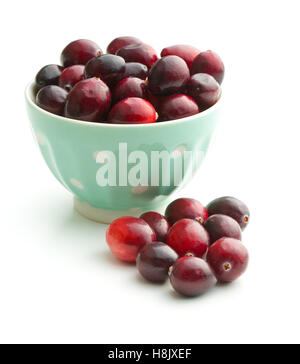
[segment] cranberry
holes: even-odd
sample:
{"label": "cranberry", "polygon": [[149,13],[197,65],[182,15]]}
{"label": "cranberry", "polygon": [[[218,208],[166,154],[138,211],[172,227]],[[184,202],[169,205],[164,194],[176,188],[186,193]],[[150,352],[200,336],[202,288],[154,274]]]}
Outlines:
{"label": "cranberry", "polygon": [[140,218],[146,221],[154,231],[156,233],[157,239],[157,240],[162,242],[166,242],[167,238],[168,230],[169,232],[170,226],[168,220],[162,215],[156,212],[151,211],[145,213],[140,216]]}
{"label": "cranberry", "polygon": [[242,230],[248,225],[250,214],[248,207],[241,201],[233,197],[228,196],[224,196],[216,199],[211,202],[207,205],[208,214],[211,215],[218,214],[222,214],[230,216],[238,222]]}
{"label": "cranberry", "polygon": [[202,258],[206,254],[209,244],[209,236],[207,232],[204,228],[198,221],[190,219],[183,219],[178,221],[173,225],[169,231],[167,238],[167,244],[173,248],[179,255],[179,256],[183,256],[189,254]]}
{"label": "cranberry", "polygon": [[36,104],[43,109],[51,113],[59,115],[63,115],[64,109],[68,94],[66,91],[58,86],[54,85],[48,85],[38,91],[36,98]]}
{"label": "cranberry", "polygon": [[107,53],[112,54],[116,54],[119,49],[125,46],[133,44],[141,44],[142,42],[137,38],[129,36],[122,36],[124,37],[119,37],[115,39],[108,45],[107,49]]}
{"label": "cranberry", "polygon": [[123,76],[126,78],[129,77],[136,77],[141,79],[145,81],[148,76],[148,70],[147,66],[141,63],[133,62],[129,62],[125,64],[125,71]]}
{"label": "cranberry", "polygon": [[92,41],[84,39],[80,39],[72,42],[66,46],[62,52],[61,57],[61,62],[64,67],[68,67],[72,65],[78,64],[85,65],[89,60],[98,55],[102,54],[102,50],[97,44]]}
{"label": "cranberry", "polygon": [[162,58],[155,63],[151,69],[149,73],[148,82],[150,92],[157,95],[167,95],[180,92],[184,87],[190,76],[189,70],[184,60],[179,57],[175,56],[167,56]]}
{"label": "cranberry", "polygon": [[168,97],[164,100],[160,106],[159,111],[159,121],[165,121],[178,119],[194,115],[199,113],[199,107],[193,99],[188,96],[181,94],[175,94],[177,95],[172,95]]}
{"label": "cranberry", "polygon": [[168,96],[160,96],[152,94],[149,90],[148,88],[147,91],[147,99],[154,107],[158,112],[159,113],[161,105]]}
{"label": "cranberry", "polygon": [[191,69],[191,75],[193,75],[199,73],[205,73],[210,75],[214,77],[220,85],[222,83],[224,76],[224,65],[219,55],[212,51],[208,50],[197,55],[193,62]]}
{"label": "cranberry", "polygon": [[175,46],[170,46],[163,49],[161,53],[161,57],[163,57],[171,55],[175,55],[181,58],[186,62],[188,67],[190,69],[194,59],[200,52],[200,50],[192,46],[188,45],[173,45]]}
{"label": "cranberry", "polygon": [[125,71],[125,63],[124,59],[118,56],[109,54],[105,54],[96,57],[92,59],[86,64],[85,69],[85,78],[98,77],[110,87],[114,86],[121,80],[123,75]]}
{"label": "cranberry", "polygon": [[190,96],[196,101],[199,106],[201,110],[205,110],[215,104],[219,99],[221,95],[221,89],[217,81],[213,77],[208,74],[199,73],[192,76],[188,82],[186,86],[186,93]]}
{"label": "cranberry", "polygon": [[156,241],[156,237],[154,232],[148,224],[143,220],[138,218],[132,217],[122,217],[112,222],[108,228],[106,234],[106,239],[109,246],[112,252],[115,256],[121,260],[129,262],[135,262],[138,254],[141,248],[146,244]]}
{"label": "cranberry", "polygon": [[198,201],[194,199],[188,198],[179,198],[168,205],[165,214],[166,217],[170,223],[172,225],[179,220],[184,218],[197,219],[201,223],[205,222],[208,218],[208,214],[206,208]]}
{"label": "cranberry", "polygon": [[141,63],[145,65],[150,69],[152,65],[156,62],[158,58],[155,50],[150,46],[146,44],[131,44],[132,45],[130,45],[120,48],[116,54],[124,58],[126,62],[136,62]]}
{"label": "cranberry", "polygon": [[209,248],[207,256],[207,261],[214,273],[218,280],[222,282],[231,282],[241,276],[245,271],[248,265],[249,257],[248,252],[245,246],[238,240],[231,238],[222,238],[218,240]]}
{"label": "cranberry", "polygon": [[146,96],[146,86],[145,81],[142,80],[138,78],[129,77],[122,80],[117,84],[113,92],[113,98],[114,102],[117,102],[128,97],[132,97],[145,98]]}
{"label": "cranberry", "polygon": [[60,76],[63,70],[63,67],[54,64],[50,64],[43,67],[37,74],[35,80],[36,85],[38,89],[40,89],[48,85],[58,85],[59,79]]}
{"label": "cranberry", "polygon": [[130,97],[120,101],[116,104],[113,107],[109,113],[108,118],[108,122],[116,124],[137,124],[152,123],[156,122],[157,115],[155,110],[153,106],[147,101],[143,99],[135,97]]}
{"label": "cranberry", "polygon": [[146,245],[142,248],[137,258],[137,267],[141,275],[146,279],[153,282],[164,282],[168,277],[168,272],[170,267],[175,263],[178,258],[177,254],[172,248],[165,244],[161,242],[155,242]]}
{"label": "cranberry", "polygon": [[70,91],[75,84],[84,79],[84,65],[74,65],[65,69],[60,76],[59,81],[59,86],[63,88],[67,91]]}
{"label": "cranberry", "polygon": [[219,239],[223,237],[228,237],[237,239],[241,240],[242,236],[241,229],[238,223],[234,219],[229,216],[224,215],[220,214],[216,214],[209,217],[204,224],[204,226],[210,237],[210,244],[212,244]]}
{"label": "cranberry", "polygon": [[215,285],[217,281],[210,268],[208,264],[203,260],[199,258],[195,257],[183,257],[176,262],[170,270],[170,281],[175,291],[183,295],[192,297],[200,295],[204,293],[210,289]]}
{"label": "cranberry", "polygon": [[86,121],[95,122],[99,122],[103,120],[107,113],[110,107],[111,103],[111,95],[110,91],[108,87],[104,82],[99,79],[94,78],[79,81],[72,89],[69,94],[65,109],[65,117]]}

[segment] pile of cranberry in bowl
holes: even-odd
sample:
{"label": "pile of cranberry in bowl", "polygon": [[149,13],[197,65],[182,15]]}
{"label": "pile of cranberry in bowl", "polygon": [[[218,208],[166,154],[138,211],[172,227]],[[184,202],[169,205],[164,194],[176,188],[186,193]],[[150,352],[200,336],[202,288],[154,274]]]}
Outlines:
{"label": "pile of cranberry in bowl", "polygon": [[93,41],[82,39],[74,41],[67,45],[61,54],[61,65],[52,64],[44,66],[35,77],[36,104],[43,109],[51,113],[69,118],[88,122],[118,124],[145,124],[180,119],[197,114],[209,108],[217,102],[221,95],[221,85],[224,75],[224,65],[219,56],[213,51],[202,51],[190,45],[176,45],[164,48],[161,52],[161,59],[153,48],[134,37],[127,37],[115,38],[107,47],[107,54],[103,53],[100,47]]}

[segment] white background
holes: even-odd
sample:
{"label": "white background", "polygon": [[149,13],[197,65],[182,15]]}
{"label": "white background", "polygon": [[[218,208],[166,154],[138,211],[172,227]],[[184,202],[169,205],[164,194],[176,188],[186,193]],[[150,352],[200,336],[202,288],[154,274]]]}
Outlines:
{"label": "white background", "polygon": [[[5,343],[299,343],[300,310],[299,285],[300,272],[299,195],[299,104],[300,42],[299,1],[211,1],[166,0],[160,1],[26,1],[2,2],[0,30],[1,38],[0,54],[1,72],[0,96],[1,110],[1,187],[0,286],[0,342]],[[49,172],[32,138],[25,110],[23,92],[26,85],[43,65],[58,62],[61,50],[69,42],[78,38],[88,38],[97,41],[104,50],[110,40],[120,35],[134,35],[152,45],[159,51],[165,46],[180,43],[192,44],[203,50],[213,49],[221,55],[227,67],[223,90],[224,102],[222,118],[213,143],[198,175],[180,195],[197,198],[205,204],[220,195],[233,195],[245,201],[251,209],[251,222],[243,237],[251,255],[251,263],[247,272],[240,280],[229,286],[216,288],[202,298],[184,299],[172,293],[169,285],[157,286],[145,283],[137,274],[135,267],[120,263],[110,254],[105,242],[105,226],[85,220],[73,211],[71,197]]]}

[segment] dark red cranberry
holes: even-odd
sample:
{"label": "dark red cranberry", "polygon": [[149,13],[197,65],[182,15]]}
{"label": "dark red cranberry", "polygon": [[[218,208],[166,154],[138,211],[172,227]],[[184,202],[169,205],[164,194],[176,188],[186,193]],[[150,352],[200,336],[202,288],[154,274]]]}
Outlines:
{"label": "dark red cranberry", "polygon": [[208,218],[208,214],[206,208],[198,201],[194,199],[188,198],[179,198],[168,205],[166,210],[165,215],[171,225],[172,225],[179,220],[186,218],[193,219],[197,219],[201,223],[205,222]]}
{"label": "dark red cranberry", "polygon": [[195,57],[200,53],[200,50],[192,46],[188,45],[173,45],[175,46],[170,46],[163,49],[161,53],[161,57],[163,57],[171,55],[175,55],[181,58],[186,62],[188,67],[190,69]]}
{"label": "dark red cranberry", "polygon": [[75,85],[70,92],[68,99],[66,103],[65,112],[66,117],[80,120],[94,122],[98,122],[102,121],[105,117],[110,107],[111,103],[111,95],[110,91],[108,87],[104,82],[99,79],[95,78],[90,79],[82,80]]}
{"label": "dark red cranberry", "polygon": [[115,39],[108,45],[107,49],[107,53],[112,54],[116,54],[119,49],[124,47],[125,46],[133,44],[141,44],[142,42],[137,38],[129,36],[123,36]]}
{"label": "dark red cranberry", "polygon": [[221,89],[217,81],[213,77],[208,74],[199,73],[192,76],[188,82],[186,86],[186,90],[187,94],[193,98],[198,104],[200,109],[204,110],[210,107],[216,103],[219,99],[221,95]]}
{"label": "dark red cranberry", "polygon": [[218,280],[222,282],[231,282],[241,276],[245,271],[248,265],[249,257],[248,252],[245,246],[238,240],[231,238],[221,238],[214,243],[209,249],[207,255],[207,261],[214,273]]}
{"label": "dark red cranberry", "polygon": [[164,282],[168,277],[168,272],[170,267],[175,263],[178,258],[177,254],[172,248],[165,244],[161,242],[155,242],[146,245],[142,248],[137,258],[137,267],[141,275],[146,279],[153,282]]}
{"label": "dark red cranberry", "polygon": [[223,237],[228,237],[237,239],[241,241],[242,235],[241,229],[238,223],[234,219],[229,216],[224,215],[220,214],[216,214],[209,217],[204,224],[204,226],[210,237],[210,244],[212,244],[219,239]]}
{"label": "dark red cranberry", "polygon": [[233,197],[228,196],[224,196],[216,199],[211,202],[207,205],[208,214],[211,215],[218,214],[222,214],[230,216],[238,222],[242,230],[247,226],[249,222],[250,214],[248,207],[241,201]]}
{"label": "dark red cranberry", "polygon": [[115,86],[122,78],[125,71],[125,63],[124,59],[118,56],[109,54],[105,54],[96,57],[92,59],[86,64],[85,69],[85,78],[98,77],[110,87]]}
{"label": "dark red cranberry", "polygon": [[170,225],[167,219],[162,215],[156,212],[151,211],[143,214],[139,217],[141,218],[147,222],[154,231],[156,233],[157,239],[158,241],[163,242],[165,243],[167,239],[167,235],[170,228]]}
{"label": "dark red cranberry", "polygon": [[58,85],[59,79],[60,76],[63,70],[63,67],[54,64],[50,64],[43,67],[37,74],[35,80],[36,85],[38,89],[40,89],[48,85]]}
{"label": "dark red cranberry", "polygon": [[157,115],[155,110],[153,106],[147,101],[143,99],[135,97],[131,97],[122,100],[115,104],[109,113],[108,118],[108,122],[115,124],[137,124],[152,123],[156,122]]}
{"label": "dark red cranberry", "polygon": [[167,244],[173,248],[181,257],[185,255],[190,254],[202,258],[206,254],[209,244],[209,236],[207,232],[204,228],[198,221],[190,219],[183,219],[178,221],[173,225],[169,231],[167,238]]}
{"label": "dark red cranberry", "polygon": [[65,89],[66,91],[70,91],[75,84],[84,79],[84,65],[75,65],[68,67],[64,70],[60,76],[59,81],[59,86]]}
{"label": "dark red cranberry", "polygon": [[150,92],[148,88],[147,89],[147,99],[154,107],[158,113],[159,113],[161,105],[168,96],[161,96],[155,95]]}
{"label": "dark red cranberry", "polygon": [[61,57],[61,62],[64,67],[68,67],[72,65],[78,64],[85,65],[89,60],[98,55],[102,54],[102,50],[95,42],[88,40],[84,39],[80,39],[72,42],[66,46],[62,52]]}
{"label": "dark red cranberry", "polygon": [[146,44],[130,44],[132,45],[125,46],[118,50],[117,55],[124,58],[126,62],[136,62],[141,63],[145,65],[150,69],[152,65],[156,62],[158,58],[155,50],[150,46]]}
{"label": "dark red cranberry", "polygon": [[210,268],[208,264],[203,260],[199,258],[195,257],[183,257],[176,262],[170,270],[170,281],[175,291],[185,296],[191,297],[200,295],[204,293],[210,289],[215,285],[217,281]]}
{"label": "dark red cranberry", "polygon": [[143,220],[138,218],[132,217],[122,217],[112,222],[109,226],[106,232],[106,239],[109,246],[112,252],[115,256],[121,260],[129,262],[135,262],[138,254],[141,248],[145,245],[149,243],[156,241],[156,236],[154,232],[148,224]]}
{"label": "dark red cranberry", "polygon": [[114,89],[113,94],[113,98],[114,102],[117,102],[128,97],[133,97],[146,98],[146,86],[145,81],[142,80],[138,78],[129,77],[122,80],[118,83]]}
{"label": "dark red cranberry", "polygon": [[148,78],[148,84],[150,92],[156,95],[167,95],[175,93],[179,93],[184,87],[190,77],[189,70],[186,63],[182,58],[175,56],[166,56],[157,61],[150,70]]}
{"label": "dark red cranberry", "polygon": [[160,106],[159,113],[159,121],[165,121],[178,119],[194,115],[199,113],[199,108],[197,104],[191,97],[181,94],[176,94],[167,97]]}
{"label": "dark red cranberry", "polygon": [[131,77],[136,77],[141,79],[145,81],[148,76],[148,70],[147,66],[141,63],[133,62],[129,62],[125,64],[125,71],[123,76],[124,78]]}
{"label": "dark red cranberry", "polygon": [[36,98],[36,104],[43,109],[51,113],[59,115],[63,115],[64,109],[68,94],[66,91],[58,86],[54,85],[48,85],[38,91]]}
{"label": "dark red cranberry", "polygon": [[219,55],[212,51],[208,50],[209,51],[202,52],[196,56],[193,62],[191,69],[191,75],[193,75],[199,73],[205,73],[210,75],[214,77],[220,85],[222,83],[224,76],[224,65]]}

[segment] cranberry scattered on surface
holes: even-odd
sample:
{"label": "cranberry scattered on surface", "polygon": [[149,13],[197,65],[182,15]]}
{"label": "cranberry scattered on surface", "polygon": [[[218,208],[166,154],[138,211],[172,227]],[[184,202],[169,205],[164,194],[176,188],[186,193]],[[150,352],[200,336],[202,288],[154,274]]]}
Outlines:
{"label": "cranberry scattered on surface", "polygon": [[220,85],[222,83],[224,76],[224,65],[219,55],[212,51],[208,50],[197,55],[193,62],[191,69],[191,75],[193,75],[199,73],[205,73],[210,75],[214,77]]}
{"label": "cranberry scattered on surface", "polygon": [[233,197],[229,196],[225,196],[216,199],[210,202],[207,206],[207,210],[209,215],[220,214],[228,215],[234,219],[238,222],[242,230],[247,226],[249,222],[250,214],[248,207],[241,201]]}
{"label": "cranberry scattered on surface", "polygon": [[204,293],[210,289],[215,285],[217,281],[210,268],[208,264],[203,260],[199,258],[195,257],[183,257],[174,264],[170,270],[170,281],[175,291],[183,295],[191,297],[200,295]]}
{"label": "cranberry scattered on surface", "polygon": [[168,205],[166,210],[165,215],[171,225],[172,225],[179,220],[186,218],[193,219],[197,219],[201,223],[205,222],[208,217],[208,213],[205,206],[204,206],[198,201],[194,199],[188,198],[179,198]]}
{"label": "cranberry scattered on surface", "polygon": [[218,280],[222,282],[231,282],[241,276],[245,271],[248,265],[249,256],[246,247],[238,240],[231,238],[221,238],[214,243],[209,249],[207,255],[207,261],[214,273]]}
{"label": "cranberry scattered on surface", "polygon": [[219,99],[221,95],[221,89],[217,81],[213,77],[208,74],[199,73],[192,76],[187,83],[186,90],[187,94],[195,100],[202,111],[214,105]]}
{"label": "cranberry scattered on surface", "polygon": [[156,95],[167,95],[175,93],[179,93],[184,87],[190,77],[190,73],[186,63],[182,58],[175,56],[166,56],[157,61],[150,70],[148,78],[148,84],[150,92]]}
{"label": "cranberry scattered on surface", "polygon": [[113,94],[113,98],[114,102],[117,102],[128,97],[133,97],[146,98],[146,86],[145,81],[144,81],[139,78],[130,77],[122,80],[118,83],[114,89]]}
{"label": "cranberry scattered on surface", "polygon": [[112,54],[116,54],[119,49],[129,45],[135,44],[139,44],[144,43],[138,39],[139,38],[128,36],[123,36],[115,39],[108,45],[107,49],[107,53]]}
{"label": "cranberry scattered on surface", "polygon": [[158,57],[155,50],[150,46],[146,44],[142,43],[143,44],[133,44],[123,47],[122,48],[118,50],[117,55],[125,59],[126,62],[136,62],[141,63],[145,65],[150,69],[153,64],[158,60]]}
{"label": "cranberry scattered on surface", "polygon": [[70,92],[66,103],[65,110],[65,116],[67,117],[84,121],[97,122],[102,121],[105,117],[110,107],[111,103],[111,93],[108,87],[104,82],[99,79],[95,78],[90,78],[79,82],[74,86]]}
{"label": "cranberry scattered on surface", "polygon": [[123,76],[124,78],[131,77],[136,77],[141,79],[145,81],[148,76],[148,70],[147,66],[141,63],[133,62],[129,62],[125,64],[125,71]]}
{"label": "cranberry scattered on surface", "polygon": [[40,89],[46,86],[51,85],[58,85],[59,79],[60,76],[63,70],[63,67],[54,64],[50,64],[43,67],[37,74],[35,80],[36,85],[38,89]]}
{"label": "cranberry scattered on surface", "polygon": [[195,58],[200,52],[200,50],[190,45],[185,45],[179,44],[181,45],[176,45],[167,47],[163,49],[161,53],[161,57],[163,57],[171,55],[175,55],[181,58],[186,62],[188,67],[190,69]]}
{"label": "cranberry scattered on surface", "polygon": [[162,215],[156,212],[150,211],[141,215],[140,218],[146,221],[154,231],[156,234],[157,240],[165,243],[167,239],[167,235],[170,228],[170,225],[167,219]]}
{"label": "cranberry scattered on surface", "polygon": [[63,115],[64,109],[68,94],[65,90],[58,86],[54,85],[48,85],[39,90],[39,91],[36,96],[36,104],[43,109],[51,113],[59,115]]}
{"label": "cranberry scattered on surface", "polygon": [[206,254],[209,244],[209,235],[202,225],[198,221],[190,219],[185,218],[176,222],[169,231],[167,238],[167,244],[173,248],[177,252],[179,256],[183,256],[189,254],[202,258]]}
{"label": "cranberry scattered on surface", "polygon": [[61,62],[64,67],[68,67],[72,65],[78,64],[85,65],[89,60],[98,55],[102,54],[101,48],[94,42],[89,40],[83,39],[78,40],[74,41],[67,45],[62,52],[61,57]]}
{"label": "cranberry scattered on surface", "polygon": [[135,262],[138,254],[142,247],[147,244],[156,241],[156,236],[154,232],[150,226],[143,220],[138,218],[132,217],[122,217],[112,222],[109,226],[106,232],[106,239],[109,246],[112,252],[115,256],[121,260],[128,262]]}
{"label": "cranberry scattered on surface", "polygon": [[72,65],[74,66],[67,67],[62,73],[59,78],[59,86],[63,88],[67,91],[69,91],[80,81],[84,79],[84,65]]}
{"label": "cranberry scattered on surface", "polygon": [[178,119],[194,115],[199,113],[199,108],[196,102],[190,97],[186,95],[180,94],[176,94],[167,97],[160,105],[159,110],[159,121],[165,121]]}
{"label": "cranberry scattered on surface", "polygon": [[216,241],[221,238],[226,237],[235,238],[241,241],[242,235],[241,229],[238,223],[234,219],[229,216],[220,214],[216,214],[209,217],[204,224],[204,226],[210,237],[210,243],[211,245]]}
{"label": "cranberry scattered on surface", "polygon": [[130,97],[120,101],[114,105],[109,113],[108,118],[108,122],[115,124],[139,124],[152,123],[156,122],[157,115],[155,110],[153,106],[147,101],[143,99],[135,97]]}
{"label": "cranberry scattered on surface", "polygon": [[141,275],[146,279],[153,282],[164,282],[168,277],[168,272],[170,267],[175,263],[178,258],[177,254],[172,248],[165,244],[161,242],[155,242],[146,245],[142,248],[137,258],[137,267]]}

